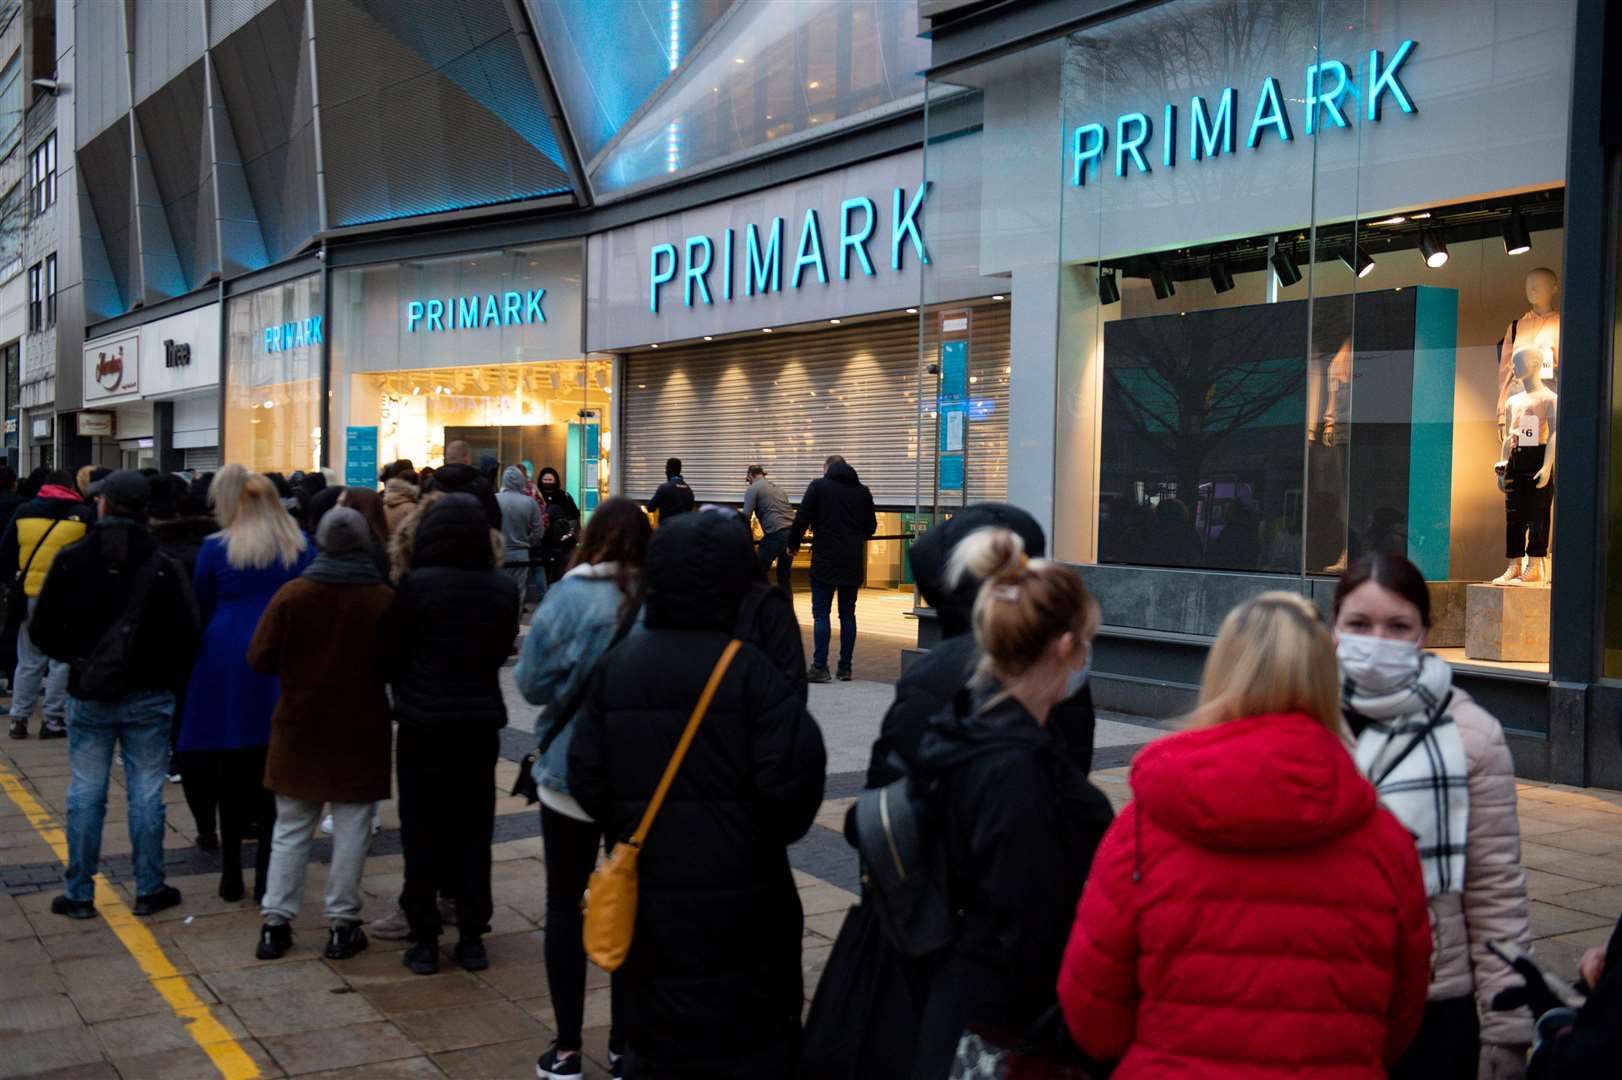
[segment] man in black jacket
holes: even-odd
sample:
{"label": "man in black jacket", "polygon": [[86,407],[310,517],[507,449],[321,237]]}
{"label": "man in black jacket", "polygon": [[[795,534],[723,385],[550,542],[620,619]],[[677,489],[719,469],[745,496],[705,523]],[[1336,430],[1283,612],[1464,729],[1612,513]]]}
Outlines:
{"label": "man in black jacket", "polygon": [[[49,657],[70,664],[68,746],[71,775],[67,797],[68,862],[65,893],[51,902],[53,913],[88,919],[96,913],[93,902],[110,768],[115,745],[122,751],[129,804],[128,822],[136,880],[135,915],[148,915],[180,903],[180,891],[165,883],[163,851],[164,807],[162,798],[176,690],[186,679],[199,642],[200,621],[188,583],[181,569],[161,551],[142,523],[151,489],[147,479],[134,471],[118,470],[93,486],[99,519],[85,539],[66,548],[53,560],[29,626],[35,643]],[[133,625],[133,636],[120,648],[120,634]]]}
{"label": "man in black jacket", "polygon": [[650,514],[658,514],[657,524],[662,524],[678,516],[693,511],[695,504],[695,497],[691,488],[681,475],[683,466],[681,459],[672,457],[667,460],[665,467],[666,481],[661,484],[644,508]]}
{"label": "man in black jacket", "polygon": [[842,682],[852,679],[852,663],[857,634],[856,605],[858,590],[865,577],[865,542],[877,532],[876,508],[870,490],[860,482],[856,471],[839,455],[826,458],[824,475],[809,484],[793,523],[788,551],[797,554],[808,528],[814,533],[810,579],[813,616],[813,661],[807,677],[813,683],[829,683],[828,656],[831,634],[830,610],[837,593],[841,634],[838,676]]}
{"label": "man in black jacket", "polygon": [[478,500],[488,519],[490,527],[499,530],[501,526],[501,515],[495,488],[491,481],[471,464],[471,448],[465,441],[455,440],[445,447],[445,463],[424,486],[424,492],[468,493]]}
{"label": "man in black jacket", "polygon": [[[822,798],[826,757],[820,730],[789,683],[760,649],[745,643],[724,676],[640,855],[639,908],[631,951],[619,973],[625,1000],[624,1028],[630,1033],[627,1076],[793,1077],[801,1037],[803,916],[786,849],[809,830]],[[605,655],[591,680],[569,755],[569,790],[614,841],[633,833],[719,657],[732,635],[746,584],[757,573],[747,532],[731,516],[697,512],[657,529],[647,552],[645,631],[634,633]]]}

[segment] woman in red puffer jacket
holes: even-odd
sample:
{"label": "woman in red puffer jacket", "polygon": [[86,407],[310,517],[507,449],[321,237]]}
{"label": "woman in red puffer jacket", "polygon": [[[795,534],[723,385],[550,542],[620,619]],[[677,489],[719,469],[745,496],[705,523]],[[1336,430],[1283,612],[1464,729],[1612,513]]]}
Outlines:
{"label": "woman in red puffer jacket", "polygon": [[1116,1077],[1381,1078],[1418,1030],[1429,980],[1430,936],[1425,892],[1412,838],[1382,807],[1345,748],[1334,646],[1315,609],[1295,594],[1269,592],[1229,614],[1207,661],[1194,729],[1159,741],[1139,753],[1131,775],[1135,798],[1116,819],[1094,858],[1057,985],[1068,1026],[1081,1049],[1099,1059],[1122,1058]]}

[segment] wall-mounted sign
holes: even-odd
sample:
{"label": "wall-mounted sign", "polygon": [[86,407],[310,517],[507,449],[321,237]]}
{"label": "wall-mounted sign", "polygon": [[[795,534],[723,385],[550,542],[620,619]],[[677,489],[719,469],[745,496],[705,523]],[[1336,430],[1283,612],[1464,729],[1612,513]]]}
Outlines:
{"label": "wall-mounted sign", "polygon": [[171,339],[166,339],[164,343],[165,355],[165,368],[175,368],[189,366],[191,362],[191,346],[186,343],[178,343]]}
{"label": "wall-mounted sign", "polygon": [[539,288],[497,293],[407,301],[404,306],[407,332],[414,333],[421,329],[426,332],[480,329],[484,327],[541,324],[547,321],[541,304],[547,289]]}
{"label": "wall-mounted sign", "polygon": [[[1388,96],[1403,113],[1414,114],[1418,110],[1399,77],[1399,70],[1417,44],[1410,38],[1387,60],[1379,49],[1369,50],[1366,67],[1360,75],[1339,59],[1307,64],[1301,98],[1287,98],[1301,105],[1303,132],[1310,137],[1320,127],[1349,128],[1351,114],[1371,123],[1380,122],[1383,102]],[[1168,169],[1176,166],[1180,144],[1178,132],[1179,104],[1166,102],[1159,112],[1158,155],[1151,152],[1156,140],[1156,121],[1142,111],[1117,115],[1113,125],[1113,171],[1115,177],[1152,173],[1151,157]],[[1187,147],[1189,161],[1196,162],[1235,152],[1235,127],[1241,106],[1235,86],[1222,88],[1214,107],[1197,94],[1189,100]],[[1270,76],[1261,81],[1243,144],[1255,151],[1269,135],[1286,144],[1295,136],[1280,79]],[[1101,173],[1112,138],[1112,129],[1099,121],[1076,126],[1069,136],[1072,186],[1084,186],[1089,172]],[[1350,95],[1358,103],[1348,110],[1345,99]]]}
{"label": "wall-mounted sign", "polygon": [[76,414],[77,432],[79,436],[113,437],[115,428],[115,417],[113,413],[103,412],[80,412]]}
{"label": "wall-mounted sign", "polygon": [[379,429],[377,425],[347,426],[345,436],[345,486],[375,490],[379,481],[378,457]]}
{"label": "wall-mounted sign", "polygon": [[51,438],[53,433],[53,417],[49,416],[31,418],[31,437],[36,440]]}
{"label": "wall-mounted sign", "polygon": [[83,353],[84,370],[83,395],[86,401],[100,400],[135,396],[139,394],[139,331],[133,331],[122,336],[87,344]]}
{"label": "wall-mounted sign", "polygon": [[265,327],[262,331],[265,353],[277,353],[289,350],[323,343],[323,316],[313,316],[296,321]]}

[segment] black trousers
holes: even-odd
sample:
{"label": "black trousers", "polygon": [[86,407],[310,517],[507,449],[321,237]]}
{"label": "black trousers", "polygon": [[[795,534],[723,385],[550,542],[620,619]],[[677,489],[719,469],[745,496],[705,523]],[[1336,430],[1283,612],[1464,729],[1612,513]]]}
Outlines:
{"label": "black trousers", "polygon": [[1479,1026],[1476,1003],[1472,996],[1426,1003],[1419,1034],[1389,1075],[1394,1080],[1476,1080],[1480,1051]]}
{"label": "black trousers", "polygon": [[[540,810],[546,877],[546,932],[544,948],[548,983],[555,1015],[560,1050],[581,1050],[587,961],[583,941],[583,915],[581,903],[599,851],[603,849],[603,833],[600,825],[576,820],[543,806]],[[623,1013],[621,980],[617,973],[611,977],[611,1024],[608,1047],[617,1054],[625,1049],[619,1022]]]}
{"label": "black trousers", "polygon": [[1517,558],[1525,555],[1540,559],[1548,554],[1553,490],[1553,482],[1541,488],[1537,487],[1535,475],[1544,463],[1545,447],[1516,447],[1511,452],[1505,474],[1506,528],[1506,557]]}
{"label": "black trousers", "polygon": [[415,941],[437,940],[443,930],[435,896],[445,884],[456,898],[459,934],[463,940],[477,940],[485,931],[493,911],[491,892],[491,851],[495,805],[495,768],[500,746],[499,732],[429,734],[401,725],[396,746],[398,801],[405,868],[402,902]]}
{"label": "black trousers", "polygon": [[241,879],[241,845],[246,838],[256,840],[254,899],[261,899],[266,881],[276,814],[274,796],[263,785],[268,746],[190,754],[188,758],[206,763],[205,774],[211,778],[218,797],[223,880]]}

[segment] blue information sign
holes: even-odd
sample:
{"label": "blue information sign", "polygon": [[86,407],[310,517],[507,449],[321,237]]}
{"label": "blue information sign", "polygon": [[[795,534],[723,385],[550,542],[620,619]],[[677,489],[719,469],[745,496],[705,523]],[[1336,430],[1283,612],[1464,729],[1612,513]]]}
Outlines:
{"label": "blue information sign", "polygon": [[345,449],[346,457],[344,486],[366,488],[375,490],[378,484],[379,471],[378,456],[378,426],[351,426],[346,429]]}

